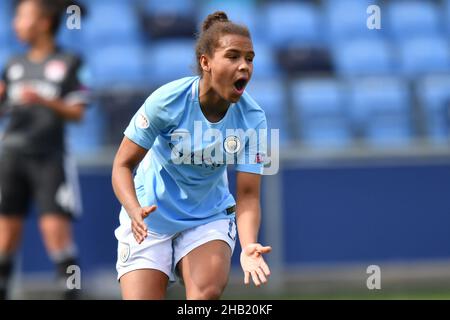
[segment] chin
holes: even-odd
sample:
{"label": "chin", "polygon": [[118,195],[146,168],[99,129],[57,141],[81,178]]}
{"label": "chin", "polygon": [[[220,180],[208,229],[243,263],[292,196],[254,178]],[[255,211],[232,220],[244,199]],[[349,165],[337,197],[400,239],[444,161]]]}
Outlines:
{"label": "chin", "polygon": [[234,97],[229,100],[231,103],[236,103],[240,100],[241,96],[237,97]]}

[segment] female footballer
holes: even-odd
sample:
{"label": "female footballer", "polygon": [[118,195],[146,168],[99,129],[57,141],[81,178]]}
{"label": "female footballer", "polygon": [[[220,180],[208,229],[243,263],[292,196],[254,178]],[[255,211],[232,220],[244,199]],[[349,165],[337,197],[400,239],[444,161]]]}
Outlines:
{"label": "female footballer", "polygon": [[[204,22],[196,44],[196,57],[199,76],[180,79],[163,86],[151,94],[129,123],[113,164],[112,182],[115,193],[121,204],[120,225],[115,232],[118,243],[117,271],[123,299],[164,299],[168,282],[180,277],[185,286],[187,299],[220,299],[228,280],[231,259],[237,231],[243,249],[240,258],[246,285],[252,280],[256,286],[266,282],[270,272],[262,256],[272,249],[257,243],[260,220],[260,182],[263,166],[260,156],[262,142],[229,132],[238,129],[244,131],[266,129],[265,113],[244,90],[252,76],[254,53],[250,34],[247,28],[229,21],[226,13],[218,11],[208,16]],[[229,192],[225,159],[244,158],[249,161],[237,161],[237,202]],[[195,138],[195,131],[203,131],[206,135]],[[133,180],[133,171],[137,167],[136,175]]]}
{"label": "female footballer", "polygon": [[74,298],[78,295],[76,291],[68,290],[66,286],[67,267],[76,264],[77,258],[71,228],[71,220],[77,212],[76,187],[70,180],[71,176],[67,170],[66,153],[64,142],[64,125],[66,121],[78,121],[82,119],[86,102],[86,94],[79,78],[81,63],[77,56],[64,52],[55,45],[55,38],[61,18],[67,7],[68,1],[48,0],[20,0],[17,5],[13,25],[18,38],[28,46],[26,53],[13,56],[7,64],[0,81],[0,113],[7,111],[10,115],[10,120],[0,144],[0,299],[7,299],[7,290],[13,267],[13,257],[20,241],[25,215],[29,209],[30,201],[35,200],[39,214],[39,225],[47,252],[57,268],[65,298]]}

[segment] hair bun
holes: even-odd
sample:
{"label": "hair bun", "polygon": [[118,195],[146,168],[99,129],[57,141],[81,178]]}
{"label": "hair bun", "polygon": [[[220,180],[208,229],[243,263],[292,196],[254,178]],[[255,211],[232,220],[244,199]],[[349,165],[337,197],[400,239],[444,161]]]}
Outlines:
{"label": "hair bun", "polygon": [[204,21],[202,27],[202,31],[204,32],[208,30],[211,26],[218,22],[230,22],[226,13],[222,11],[217,11],[213,13],[207,16],[207,17]]}

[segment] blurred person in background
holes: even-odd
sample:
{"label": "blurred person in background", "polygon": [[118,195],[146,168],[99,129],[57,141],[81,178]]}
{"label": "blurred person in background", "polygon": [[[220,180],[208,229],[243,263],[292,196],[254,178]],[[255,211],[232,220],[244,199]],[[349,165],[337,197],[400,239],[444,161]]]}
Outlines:
{"label": "blurred person in background", "polygon": [[27,45],[26,53],[13,56],[7,63],[0,82],[0,114],[9,113],[9,122],[0,145],[0,299],[8,298],[8,285],[12,275],[14,255],[19,245],[25,218],[33,199],[36,203],[39,214],[39,226],[47,252],[56,266],[61,289],[66,299],[78,298],[79,290],[69,290],[66,285],[68,266],[77,264],[77,252],[72,233],[71,221],[81,212],[76,185],[76,172],[73,166],[69,167],[65,145],[64,129],[66,121],[79,121],[83,118],[87,95],[82,81],[84,69],[80,58],[76,55],[65,52],[54,42],[62,18],[68,6],[74,4],[73,1],[52,0],[19,0],[17,4],[13,25],[18,39]]}
{"label": "blurred person in background", "polygon": [[[259,244],[257,239],[260,223],[260,184],[263,164],[259,140],[254,145],[247,139],[228,134],[227,130],[265,129],[267,125],[264,112],[245,90],[253,72],[254,51],[249,31],[246,27],[232,23],[224,12],[219,11],[207,16],[197,41],[196,56],[199,76],[183,78],[162,86],[149,97],[130,122],[115,158],[112,176],[112,181],[115,193],[123,207],[120,214],[120,225],[115,232],[118,243],[117,271],[124,299],[161,299],[165,297],[168,283],[180,276],[185,286],[187,299],[220,299],[228,280],[232,254],[238,232],[242,250],[240,257],[244,275],[244,282],[249,285],[251,277],[256,287],[266,282],[270,271],[262,256],[271,251],[270,247]],[[222,137],[207,141],[195,141],[194,146],[189,146],[185,154],[181,154],[180,142],[173,144],[172,135],[181,130],[193,133],[195,124],[200,124],[203,129],[215,129],[220,131]],[[237,164],[237,200],[230,194],[226,173],[227,164],[222,157],[226,154],[248,158],[247,162]],[[219,147],[224,152],[203,158],[210,147]],[[178,165],[173,159],[173,153],[189,159]],[[139,165],[137,172],[133,182],[133,171]],[[200,163],[192,158],[200,154]]]}

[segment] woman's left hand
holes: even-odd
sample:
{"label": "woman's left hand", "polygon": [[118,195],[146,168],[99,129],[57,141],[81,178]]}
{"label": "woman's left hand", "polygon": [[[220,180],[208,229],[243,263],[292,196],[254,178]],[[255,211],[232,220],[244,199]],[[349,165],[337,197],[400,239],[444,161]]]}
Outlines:
{"label": "woman's left hand", "polygon": [[267,282],[267,277],[270,276],[270,270],[268,266],[264,260],[262,254],[268,253],[273,249],[269,246],[264,247],[258,243],[251,243],[246,246],[242,251],[240,257],[241,265],[245,275],[244,278],[244,283],[249,285],[251,275],[253,281],[256,286],[260,285]]}

